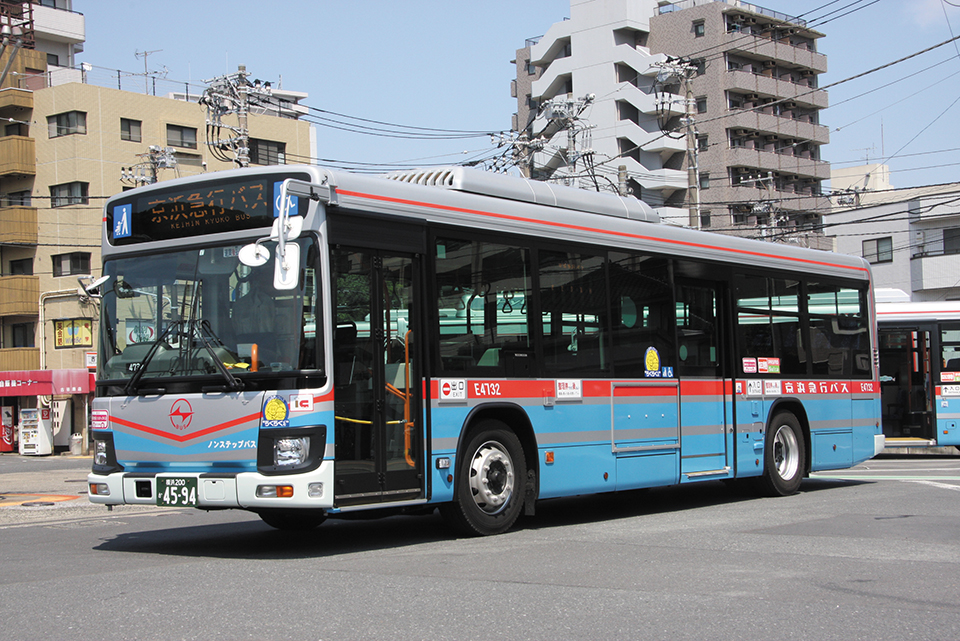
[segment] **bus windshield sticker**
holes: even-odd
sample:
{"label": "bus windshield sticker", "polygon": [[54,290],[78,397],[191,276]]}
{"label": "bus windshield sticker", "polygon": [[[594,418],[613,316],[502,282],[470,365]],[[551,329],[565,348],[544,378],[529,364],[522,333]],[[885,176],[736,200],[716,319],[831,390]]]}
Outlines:
{"label": "bus windshield sticker", "polygon": [[661,377],[662,373],[660,367],[660,357],[658,351],[655,347],[651,346],[646,349],[644,360],[646,377]]}
{"label": "bus windshield sticker", "polygon": [[132,204],[128,204],[120,205],[114,208],[114,214],[113,237],[114,239],[130,237],[132,233],[131,221],[132,211]]}
{"label": "bus windshield sticker", "polygon": [[753,374],[757,373],[758,369],[758,363],[756,358],[744,357],[742,360],[742,365],[743,373],[748,374]]}
{"label": "bus windshield sticker", "polygon": [[265,403],[263,408],[262,427],[289,427],[289,410],[286,401],[279,396],[271,396]]}
{"label": "bus windshield sticker", "polygon": [[[274,205],[273,210],[273,217],[278,218],[280,214],[280,208],[281,188],[284,181],[276,181],[273,186],[273,201]],[[299,199],[288,195],[287,198],[287,204],[288,208],[287,215],[290,217],[299,216]]]}

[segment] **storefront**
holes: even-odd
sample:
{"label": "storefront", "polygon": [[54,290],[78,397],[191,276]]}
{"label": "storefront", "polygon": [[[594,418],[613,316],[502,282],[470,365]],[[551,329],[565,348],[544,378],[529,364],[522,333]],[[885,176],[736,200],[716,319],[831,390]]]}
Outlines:
{"label": "storefront", "polygon": [[50,430],[51,450],[64,451],[70,448],[72,434],[81,434],[84,454],[88,437],[88,421],[89,403],[95,388],[95,376],[86,369],[61,369],[57,370],[8,371],[0,372],[0,416],[2,427],[0,442],[0,452],[17,451],[16,441],[22,411],[27,410],[26,416],[36,416],[41,425]]}

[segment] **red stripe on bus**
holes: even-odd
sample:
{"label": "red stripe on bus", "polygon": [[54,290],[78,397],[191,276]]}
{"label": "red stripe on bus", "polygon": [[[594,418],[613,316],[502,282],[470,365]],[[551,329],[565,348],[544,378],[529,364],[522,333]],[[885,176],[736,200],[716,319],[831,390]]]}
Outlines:
{"label": "red stripe on bus", "polygon": [[260,412],[253,414],[230,421],[193,433],[180,435],[167,433],[160,430],[112,416],[110,420],[115,423],[131,428],[135,430],[158,436],[182,443],[193,439],[211,434],[247,422],[257,420],[260,416]]}
{"label": "red stripe on bus", "polygon": [[337,189],[339,195],[421,207],[477,215],[505,220],[550,226],[565,229],[595,233],[701,249],[716,250],[750,256],[769,258],[864,272],[868,272],[867,268],[841,265],[824,261],[780,256],[772,253],[749,251],[714,246],[709,244],[675,240],[624,232],[619,232],[583,226],[511,215],[411,200]]}

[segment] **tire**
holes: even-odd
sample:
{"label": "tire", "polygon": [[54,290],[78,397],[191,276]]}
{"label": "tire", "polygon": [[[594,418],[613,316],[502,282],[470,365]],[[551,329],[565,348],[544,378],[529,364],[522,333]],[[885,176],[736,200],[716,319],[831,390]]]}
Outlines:
{"label": "tire", "polygon": [[768,496],[787,496],[797,492],[805,472],[806,455],[802,428],[796,417],[791,412],[780,412],[773,417],[766,434],[764,453],[764,473],[760,480],[760,490]]}
{"label": "tire", "polygon": [[472,536],[483,536],[503,533],[515,523],[522,509],[527,474],[524,454],[519,439],[505,424],[495,420],[488,420],[480,423],[467,440],[463,456],[459,457],[455,481],[454,502],[441,506],[441,513],[446,521],[458,532]]}
{"label": "tire", "polygon": [[313,529],[321,524],[326,518],[325,511],[317,509],[292,509],[277,508],[260,510],[258,514],[265,524],[277,529],[287,531],[304,531]]}

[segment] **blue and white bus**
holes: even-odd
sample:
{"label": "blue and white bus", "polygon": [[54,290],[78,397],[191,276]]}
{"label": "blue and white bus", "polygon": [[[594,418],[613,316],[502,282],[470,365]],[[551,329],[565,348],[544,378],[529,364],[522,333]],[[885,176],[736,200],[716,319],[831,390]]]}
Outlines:
{"label": "blue and white bus", "polygon": [[882,302],[877,304],[882,412],[882,423],[888,449],[960,447],[960,309],[960,303],[949,302]]}
{"label": "blue and white bus", "polygon": [[748,479],[767,495],[791,495],[810,471],[851,467],[883,450],[870,267],[858,258],[701,232],[661,223],[655,212],[640,201],[461,168],[372,176],[288,166],[231,171],[151,185],[115,196],[105,204],[97,392],[92,415],[95,458],[89,481],[90,501],[107,505],[140,504],[252,510],[273,527],[300,529],[355,511],[425,511],[436,506],[458,531],[483,535],[504,532],[543,499],[723,479]]}

